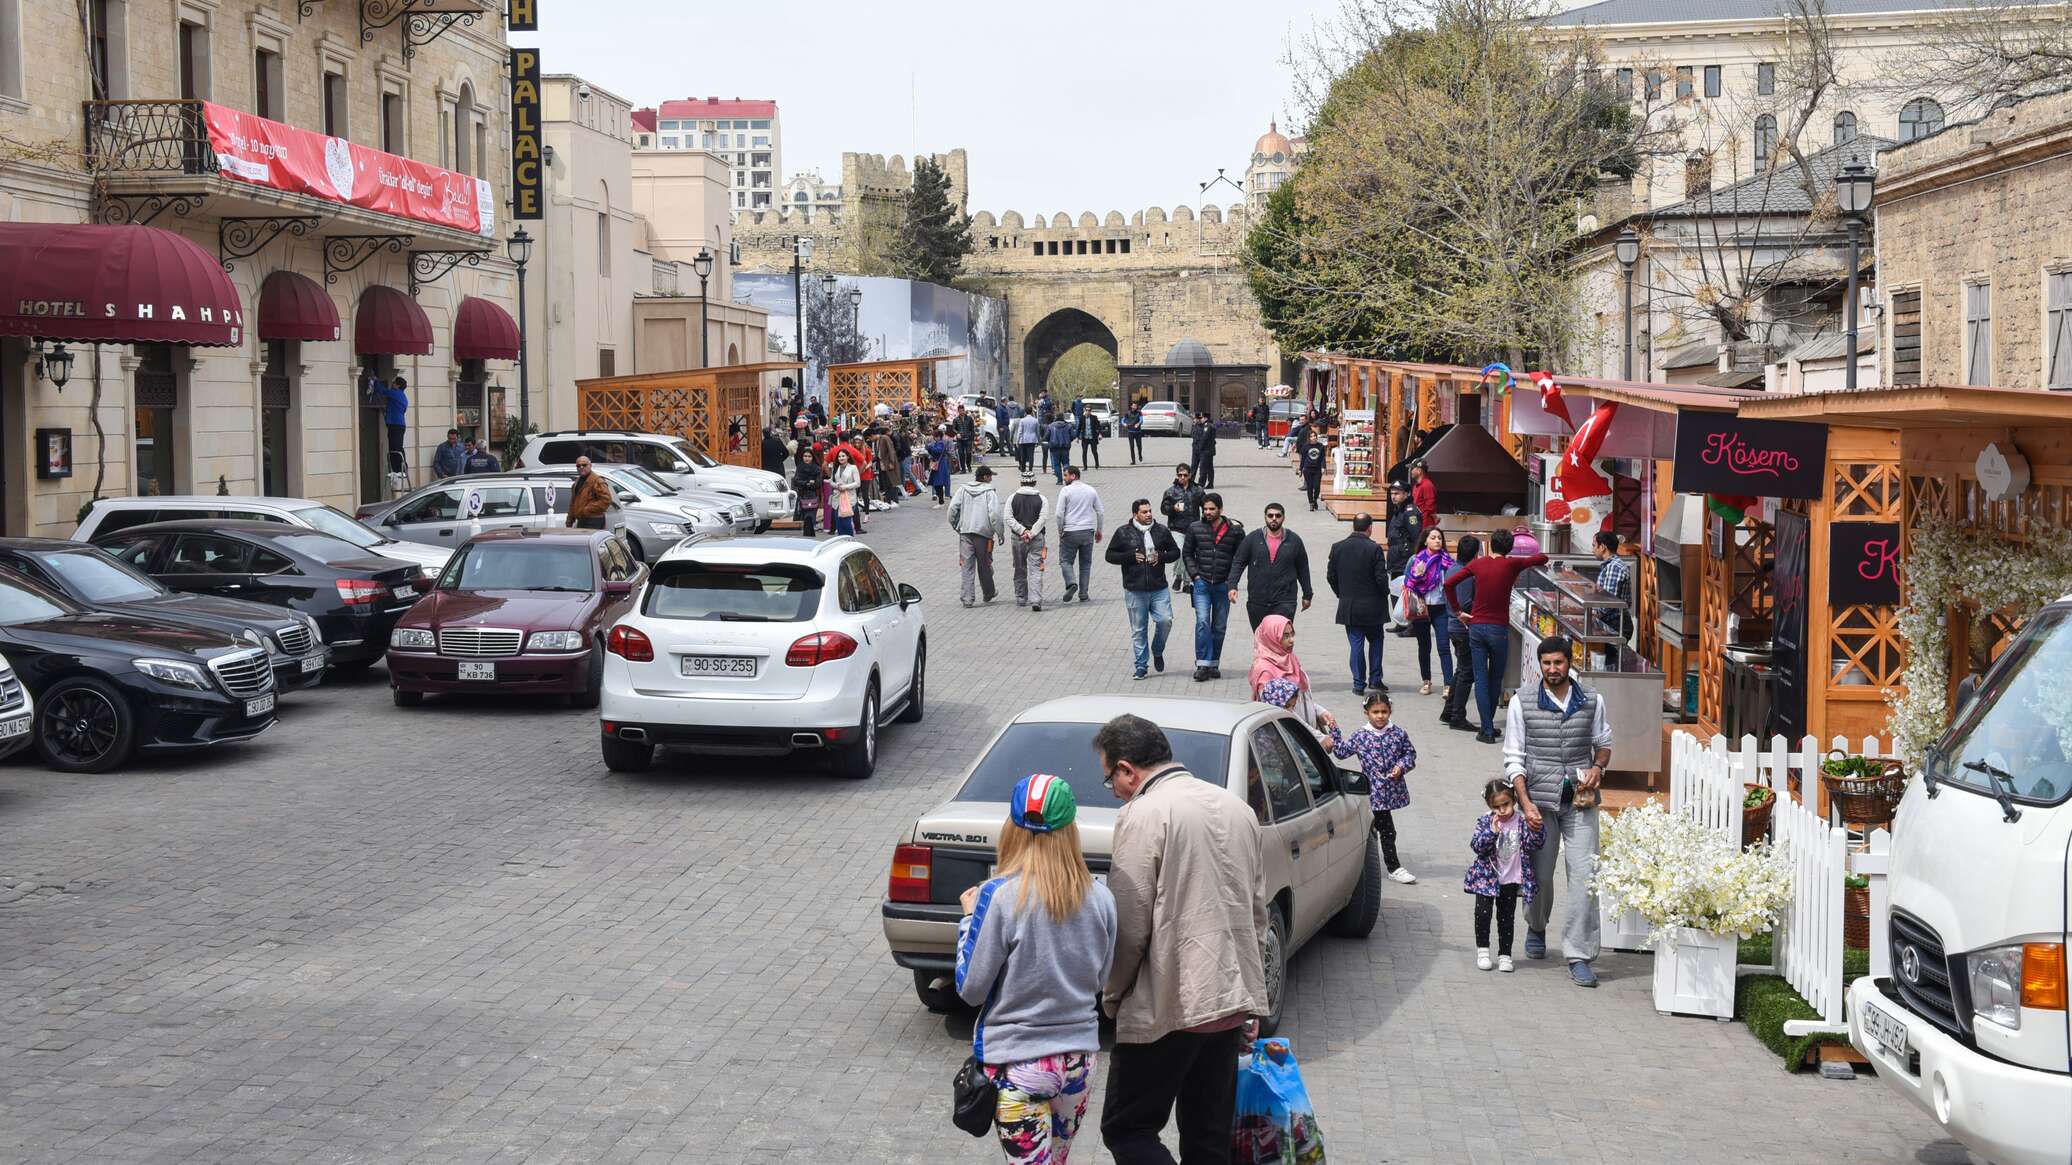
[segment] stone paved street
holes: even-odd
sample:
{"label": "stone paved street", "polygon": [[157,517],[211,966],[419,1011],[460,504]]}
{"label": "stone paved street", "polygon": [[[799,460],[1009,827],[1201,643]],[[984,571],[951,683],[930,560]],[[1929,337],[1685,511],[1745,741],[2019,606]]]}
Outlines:
{"label": "stone paved street", "polygon": [[[1012,710],[1063,693],[1107,690],[1239,696],[1250,648],[1239,616],[1220,684],[1187,679],[1189,614],[1180,613],[1167,676],[1132,686],[1114,568],[1102,567],[1096,602],[1034,615],[1003,602],[967,611],[955,602],[955,549],[940,512],[915,503],[873,518],[868,538],[929,600],[932,681],[926,723],[888,729],[878,776],[852,785],[805,766],[670,759],[642,778],[609,775],[598,760],[593,713],[492,701],[392,708],[382,672],[287,699],[281,725],[255,745],[100,777],[62,777],[21,759],[0,768],[0,1158],[21,1162],[990,1161],[998,1152],[948,1124],[948,1080],[968,1049],[969,1021],[930,1015],[885,954],[877,913],[895,832],[948,791],[971,754]],[[1387,888],[1380,926],[1364,943],[1321,937],[1292,962],[1288,1025],[1335,1162],[1967,1162],[1967,1155],[1879,1083],[1788,1076],[1742,1025],[1658,1016],[1651,1008],[1647,956],[1607,956],[1596,993],[1569,987],[1557,960],[1503,976],[1473,970],[1470,903],[1459,887],[1480,782],[1497,771],[1498,752],[1437,725],[1438,696],[1416,696],[1414,643],[1391,638],[1389,676],[1423,758],[1400,822],[1404,860],[1423,882]],[[1232,511],[1251,526],[1267,499],[1300,499],[1291,472],[1230,440],[1218,481]],[[1301,622],[1300,654],[1342,720],[1357,713],[1327,594]],[[1112,525],[1168,471],[1095,470]],[[1342,526],[1295,513],[1317,565]],[[1105,1162],[1091,1120],[1074,1162]],[[1151,454],[1171,458],[1183,444],[1152,438]]]}

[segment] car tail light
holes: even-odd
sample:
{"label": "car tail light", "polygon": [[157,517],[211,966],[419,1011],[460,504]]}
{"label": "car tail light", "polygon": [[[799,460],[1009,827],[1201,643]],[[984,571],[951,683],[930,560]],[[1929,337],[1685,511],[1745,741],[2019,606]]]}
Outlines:
{"label": "car tail light", "polygon": [[342,578],[336,580],[336,589],[342,600],[349,605],[367,605],[377,603],[389,593],[386,585],[373,580]]}
{"label": "car tail light", "polygon": [[786,665],[792,667],[809,667],[850,657],[856,652],[858,645],[855,639],[843,633],[830,631],[817,633],[800,638],[791,645],[785,657]]}
{"label": "car tail light", "polygon": [[932,864],[932,851],[930,847],[915,845],[900,845],[895,848],[888,887],[888,898],[895,902],[925,903],[929,901]]}
{"label": "car tail light", "polygon": [[623,625],[612,627],[607,640],[607,649],[611,653],[632,662],[647,662],[654,660],[654,649],[651,641],[642,631]]}

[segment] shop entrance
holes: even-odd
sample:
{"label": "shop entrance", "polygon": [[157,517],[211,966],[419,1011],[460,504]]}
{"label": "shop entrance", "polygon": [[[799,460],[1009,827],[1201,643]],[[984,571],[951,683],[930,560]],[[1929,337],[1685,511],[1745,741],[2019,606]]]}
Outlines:
{"label": "shop entrance", "polygon": [[174,360],[174,345],[161,343],[148,343],[135,346],[140,363],[134,375],[134,458],[136,493],[140,496],[156,496],[176,493],[175,413],[178,402],[178,383]]}
{"label": "shop entrance", "polygon": [[358,455],[359,501],[363,504],[386,500],[387,433],[384,421],[385,396],[378,386],[392,380],[395,373],[395,360],[389,355],[362,354],[359,374],[358,433]]}
{"label": "shop entrance", "polygon": [[293,383],[289,370],[298,357],[296,341],[272,340],[266,342],[266,362],[260,377],[261,419],[260,431],[262,458],[261,486],[263,494],[280,497],[292,496],[289,478],[289,420]]}

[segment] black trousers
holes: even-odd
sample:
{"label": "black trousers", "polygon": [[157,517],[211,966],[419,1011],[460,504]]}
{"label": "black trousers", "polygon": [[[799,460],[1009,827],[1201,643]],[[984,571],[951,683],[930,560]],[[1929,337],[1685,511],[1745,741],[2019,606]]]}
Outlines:
{"label": "black trousers", "polygon": [[1032,472],[1036,461],[1036,443],[1018,443],[1015,447],[1017,455],[1018,467],[1024,473]]}
{"label": "black trousers", "polygon": [[816,522],[820,509],[817,503],[817,499],[811,504],[807,504],[802,495],[801,503],[797,508],[795,516],[802,525],[803,537],[812,538],[816,536]]}
{"label": "black trousers", "polygon": [[1081,440],[1082,456],[1084,460],[1083,464],[1096,467],[1100,466],[1098,441],[1087,441]]}
{"label": "black trousers", "polygon": [[1310,510],[1315,510],[1318,506],[1321,484],[1321,473],[1314,475],[1305,473],[1302,479]]}
{"label": "black trousers", "polygon": [[1396,849],[1397,833],[1394,825],[1391,810],[1372,810],[1373,830],[1379,841],[1386,868],[1391,872],[1401,868]]}
{"label": "black trousers", "polygon": [[1128,434],[1129,454],[1133,465],[1138,463],[1144,457],[1143,436],[1141,432],[1132,432]]}
{"label": "black trousers", "polygon": [[1256,631],[1265,617],[1270,614],[1280,614],[1292,620],[1297,616],[1298,606],[1294,601],[1276,602],[1265,602],[1258,600],[1248,599],[1246,603],[1246,613],[1252,630]]}
{"label": "black trousers", "polygon": [[1497,954],[1511,955],[1514,933],[1515,913],[1521,887],[1515,883],[1501,886],[1497,896],[1475,895],[1475,940],[1477,948],[1488,948],[1490,944],[1490,925],[1492,913],[1496,915],[1498,943]]}
{"label": "black trousers", "polygon": [[1215,466],[1213,456],[1194,461],[1191,467],[1195,483],[1206,490],[1214,488],[1214,476]]}
{"label": "black trousers", "polygon": [[402,469],[407,463],[407,455],[405,449],[406,425],[391,424],[386,426],[388,438],[389,456],[388,470],[392,471]]}
{"label": "black trousers", "polygon": [[1460,666],[1469,648],[1464,624],[1451,620],[1450,627],[1449,637],[1456,662],[1453,681],[1451,685],[1442,718],[1447,721],[1458,720],[1465,716],[1469,702],[1472,698],[1474,683],[1472,667]]}
{"label": "black trousers", "polygon": [[1159,1133],[1176,1113],[1181,1161],[1188,1165],[1229,1165],[1235,1106],[1236,1061],[1241,1040],[1239,1029],[1211,1033],[1173,1032],[1149,1044],[1116,1043],[1111,1054],[1101,1125],[1102,1140],[1118,1165],[1175,1165],[1175,1159],[1159,1140]]}
{"label": "black trousers", "polygon": [[965,471],[969,472],[973,464],[975,439],[959,437],[956,442],[960,461]]}

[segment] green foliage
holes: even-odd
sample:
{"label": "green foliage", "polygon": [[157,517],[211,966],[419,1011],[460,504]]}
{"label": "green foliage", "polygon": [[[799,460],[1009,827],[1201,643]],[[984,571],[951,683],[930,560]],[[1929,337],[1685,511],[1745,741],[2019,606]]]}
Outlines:
{"label": "green foliage", "polygon": [[1059,357],[1050,369],[1046,385],[1054,398],[1067,402],[1082,397],[1116,396],[1117,367],[1115,358],[1097,344],[1086,343],[1075,346]]}
{"label": "green foliage", "polygon": [[[1783,978],[1772,975],[1743,975],[1737,980],[1735,1014],[1747,1024],[1760,1043],[1782,1057],[1787,1071],[1798,1071],[1810,1049],[1821,1044],[1848,1045],[1847,1036],[1833,1034],[1790,1037],[1783,1033],[1783,1023],[1792,1020],[1817,1020],[1821,1017]],[[1740,940],[1737,959],[1741,965],[1767,966],[1773,963],[1772,935],[1764,934]],[[1844,951],[1844,984],[1868,974],[1868,953],[1852,949]]]}
{"label": "green foliage", "polygon": [[916,158],[912,185],[906,197],[905,217],[893,250],[894,271],[901,277],[948,286],[962,274],[963,260],[971,253],[970,217],[960,212],[951,197],[949,177],[931,158]]}

